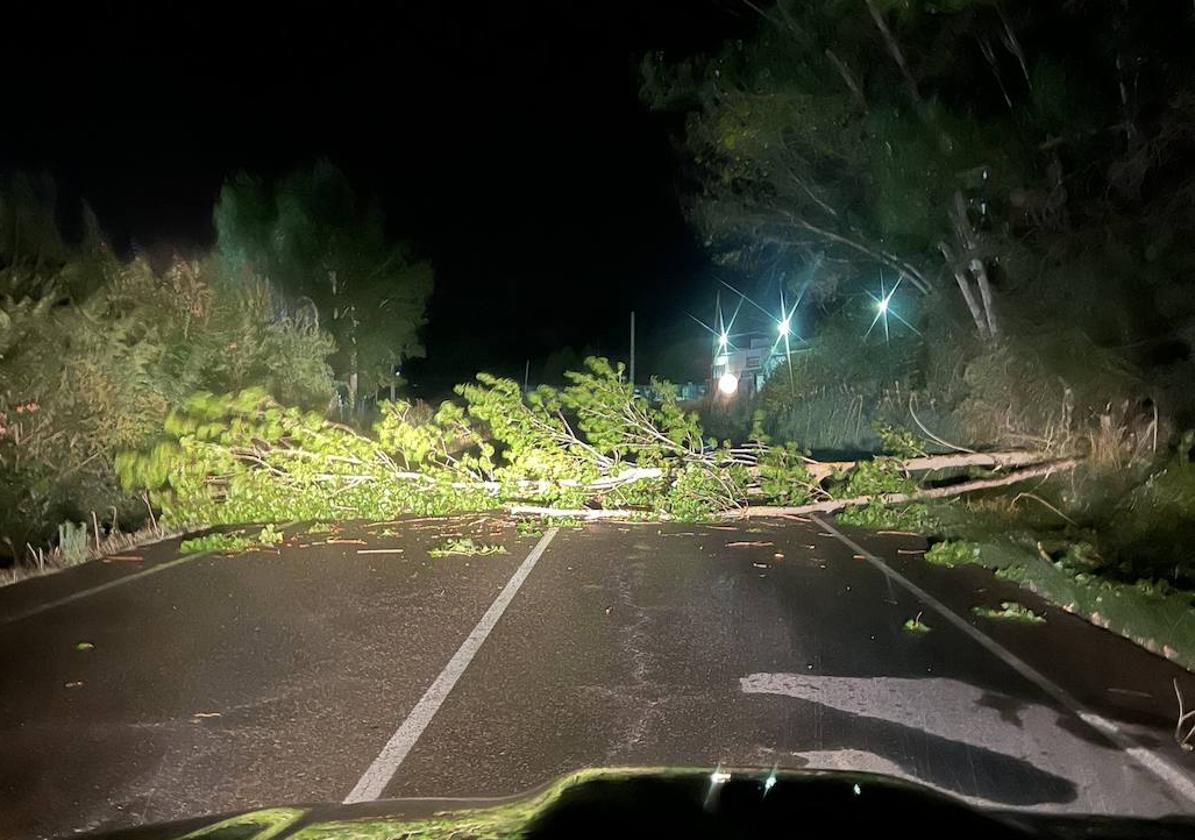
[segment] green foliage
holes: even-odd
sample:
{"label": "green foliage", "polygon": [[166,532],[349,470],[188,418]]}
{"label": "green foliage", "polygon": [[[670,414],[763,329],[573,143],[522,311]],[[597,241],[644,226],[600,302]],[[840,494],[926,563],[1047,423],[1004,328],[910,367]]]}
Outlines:
{"label": "green foliage", "polygon": [[905,632],[915,635],[922,635],[928,633],[933,628],[921,621],[921,614],[919,613],[916,617],[907,619],[903,626]]}
{"label": "green foliage", "polygon": [[444,513],[491,508],[504,503],[529,503],[567,507],[594,505],[627,507],[644,515],[661,514],[684,520],[701,519],[760,495],[785,504],[808,500],[815,487],[796,446],[707,447],[695,416],[679,407],[674,387],[657,381],[653,402],[633,395],[619,368],[602,359],[588,359],[584,371],[568,373],[570,385],[562,390],[542,387],[524,396],[516,382],[484,374],[457,389],[465,405],[447,402],[431,415],[402,402],[383,405],[372,435],[279,404],[258,388],[224,396],[198,392],[166,418],[163,437],[152,445],[120,454],[116,468],[127,489],[149,489],[169,525],[193,525],[285,520],[388,519],[403,513]]}
{"label": "green foliage", "polygon": [[450,539],[428,551],[430,557],[442,557],[455,555],[464,556],[477,556],[504,555],[508,553],[506,547],[498,544],[477,543],[473,539],[467,537]]}
{"label": "green foliage", "polygon": [[272,524],[268,524],[257,534],[256,541],[261,545],[269,546],[281,544],[284,539],[283,534]]}
{"label": "green foliage", "polygon": [[268,524],[255,534],[214,533],[181,541],[179,550],[182,555],[204,552],[227,554],[241,553],[259,548],[281,544],[284,538],[282,533],[272,524]]}
{"label": "green foliage", "polygon": [[980,546],[976,543],[955,540],[935,543],[929,549],[924,556],[926,561],[932,564],[947,567],[953,567],[969,563],[979,563]]}
{"label": "green foliage", "polygon": [[847,474],[847,478],[843,494],[850,497],[891,494],[908,494],[916,491],[918,485],[903,471],[898,460],[882,457],[861,462]]}
{"label": "green foliage", "polygon": [[979,617],[988,619],[1013,621],[1030,624],[1040,624],[1045,623],[1046,619],[1018,602],[1002,601],[999,609],[977,606],[972,608],[972,613]]}
{"label": "green foliage", "polygon": [[746,475],[742,467],[732,465],[720,469],[690,462],[674,474],[672,484],[664,505],[666,512],[674,518],[683,521],[696,521],[708,518],[712,513],[725,509],[746,493]]}
{"label": "green foliage", "polygon": [[880,441],[885,454],[899,458],[910,458],[921,457],[927,454],[922,440],[910,430],[881,423],[876,425],[876,433]]}
{"label": "green foliage", "polygon": [[815,484],[806,464],[806,454],[794,443],[787,443],[782,446],[766,447],[758,458],[759,489],[763,496],[781,505],[796,506],[806,504],[811,500]]}
{"label": "green foliage", "polygon": [[932,533],[936,525],[936,521],[926,506],[914,503],[897,505],[886,504],[881,501],[872,501],[865,505],[851,507],[838,514],[837,518],[841,523],[861,528],[896,530],[917,533]]}
{"label": "green foliage", "polygon": [[868,504],[850,507],[838,514],[837,519],[847,525],[876,529],[881,528],[925,533],[934,528],[934,519],[925,505],[917,503],[888,503],[883,497],[889,494],[910,494],[916,492],[917,484],[903,472],[898,461],[882,457],[862,462],[848,473],[842,495],[849,497],[876,496]]}
{"label": "green foliage", "polygon": [[0,483],[0,535],[14,545],[49,539],[58,521],[87,519],[93,511],[110,520],[133,526],[147,513],[144,501],[122,491],[113,470],[118,451],[152,446],[169,411],[197,389],[232,390],[254,384],[293,404],[325,407],[333,391],[325,358],[334,349],[328,336],[303,317],[287,313],[287,305],[266,283],[249,275],[232,276],[211,260],[177,261],[159,273],[141,258],[125,263],[113,256],[89,213],[85,215],[85,237],[78,245],[63,244],[55,228],[51,210],[0,194],[0,224],[18,224],[0,259],[0,467],[7,479]]}
{"label": "green foliage", "polygon": [[248,537],[231,534],[214,533],[205,536],[188,539],[181,541],[179,549],[181,555],[210,552],[217,553],[236,553],[248,550],[254,546],[254,541]]}

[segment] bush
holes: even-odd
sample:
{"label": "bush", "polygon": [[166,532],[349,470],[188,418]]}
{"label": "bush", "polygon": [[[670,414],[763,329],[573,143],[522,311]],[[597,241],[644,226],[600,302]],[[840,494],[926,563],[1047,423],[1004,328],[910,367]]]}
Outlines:
{"label": "bush", "polygon": [[105,253],[75,255],[44,280],[10,278],[8,295],[0,297],[0,466],[7,477],[0,487],[0,535],[11,549],[51,538],[57,522],[84,520],[94,511],[109,524],[135,525],[147,513],[143,500],[119,487],[113,467],[117,452],[146,447],[158,436],[168,412],[198,388],[230,389],[256,382],[278,397],[309,407],[326,406],[332,393],[330,373],[323,359],[332,349],[331,341],[310,322],[287,314],[263,280],[223,276],[212,262],[177,262],[160,275],[141,259],[125,264]]}

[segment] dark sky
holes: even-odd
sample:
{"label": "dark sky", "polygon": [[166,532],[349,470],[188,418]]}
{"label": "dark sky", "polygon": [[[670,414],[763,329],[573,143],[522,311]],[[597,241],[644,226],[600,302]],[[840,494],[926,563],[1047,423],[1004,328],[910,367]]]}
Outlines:
{"label": "dark sky", "polygon": [[657,368],[676,377],[676,343],[700,330],[682,313],[712,308],[713,274],[680,212],[675,187],[679,165],[670,141],[676,121],[644,110],[637,97],[637,64],[645,51],[662,48],[675,56],[704,51],[752,25],[730,0],[451,3],[434,1],[420,4],[340,3],[280,6],[142,3],[39,4],[7,22],[3,42],[9,82],[1,100],[0,168],[50,171],[58,180],[64,212],[86,197],[117,246],[173,247],[185,251],[211,244],[210,210],[225,176],[242,168],[272,177],[324,155],[344,169],[361,194],[379,197],[395,235],[410,239],[437,267],[437,283],[425,337],[429,357],[408,371],[419,392],[431,394],[483,367],[508,375],[557,348],[590,346],[614,356],[625,353],[627,313],[638,310],[644,372]]}

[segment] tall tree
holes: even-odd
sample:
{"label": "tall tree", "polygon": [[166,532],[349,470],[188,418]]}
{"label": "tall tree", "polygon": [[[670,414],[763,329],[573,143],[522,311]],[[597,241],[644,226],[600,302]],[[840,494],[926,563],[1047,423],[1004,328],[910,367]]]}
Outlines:
{"label": "tall tree", "polygon": [[1190,50],[1175,33],[1190,29],[1190,8],[1176,3],[1119,5],[1109,14],[1093,14],[1087,3],[1051,4],[981,0],[894,3],[889,0],[778,1],[767,5],[745,0],[743,8],[759,16],[759,33],[750,41],[729,43],[713,57],[678,63],[650,55],[644,63],[644,98],[656,107],[687,112],[684,142],[693,177],[692,216],[724,258],[748,267],[775,260],[818,265],[814,276],[828,295],[846,283],[874,282],[880,269],[926,293],[936,288],[956,288],[978,336],[992,342],[1001,336],[999,292],[1025,280],[1012,276],[1028,250],[1040,259],[1080,225],[1107,230],[1114,215],[1151,196],[1140,188],[1183,148],[1173,130],[1190,112]]}
{"label": "tall tree", "polygon": [[413,258],[409,246],[387,242],[382,213],[375,205],[361,205],[343,174],[328,162],[319,162],[311,169],[294,173],[272,188],[245,174],[231,179],[224,187],[214,215],[219,253],[241,271],[265,275],[299,305],[315,306],[322,327],[332,334],[338,349],[330,360],[338,380],[347,388],[350,405],[356,408],[363,396],[395,383],[401,363],[424,352],[417,333],[425,323],[425,307],[434,282],[430,263]]}

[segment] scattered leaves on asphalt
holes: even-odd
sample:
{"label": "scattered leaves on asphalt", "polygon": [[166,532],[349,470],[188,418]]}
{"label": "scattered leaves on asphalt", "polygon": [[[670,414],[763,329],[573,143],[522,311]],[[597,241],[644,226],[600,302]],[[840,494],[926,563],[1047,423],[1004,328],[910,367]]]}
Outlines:
{"label": "scattered leaves on asphalt", "polygon": [[924,634],[929,632],[933,628],[921,621],[921,617],[922,613],[919,612],[914,618],[909,619],[904,623],[903,628],[905,631],[913,634]]}
{"label": "scattered leaves on asphalt", "polygon": [[1033,624],[1045,623],[1046,619],[1032,610],[1017,602],[1003,601],[1000,609],[978,606],[972,609],[973,614],[982,618],[997,620],[1005,620]]}
{"label": "scattered leaves on asphalt", "polygon": [[503,546],[494,544],[476,543],[470,538],[451,539],[429,550],[428,554],[433,557],[442,557],[451,555],[468,556],[480,556],[506,554],[508,550]]}
{"label": "scattered leaves on asphalt", "polygon": [[88,651],[94,649],[94,644],[88,641],[78,641],[74,647],[76,651]]}

